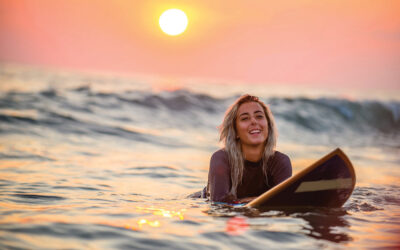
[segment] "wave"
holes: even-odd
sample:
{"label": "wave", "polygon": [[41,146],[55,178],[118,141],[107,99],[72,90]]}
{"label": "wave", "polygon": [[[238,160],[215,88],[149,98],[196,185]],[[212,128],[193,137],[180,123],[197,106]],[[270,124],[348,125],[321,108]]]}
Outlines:
{"label": "wave", "polygon": [[271,108],[274,112],[276,116],[293,123],[303,128],[318,132],[331,131],[329,130],[338,131],[348,129],[363,133],[372,131],[386,133],[398,133],[400,130],[400,102],[364,101],[352,101],[343,99],[323,98],[318,99],[296,98],[291,99],[285,98],[280,99],[274,98],[270,100]]}
{"label": "wave", "polygon": [[[273,112],[277,118],[281,118],[298,126],[315,131],[325,131],[338,128],[349,127],[362,132],[367,132],[370,128],[384,133],[399,132],[400,126],[400,102],[366,101],[352,101],[344,99],[326,98],[313,99],[309,98],[299,97],[297,98],[265,98],[261,100],[270,105]],[[114,98],[122,102],[130,105],[153,109],[160,109],[175,112],[177,111],[191,113],[199,110],[205,113],[212,114],[216,113],[221,114],[239,96],[233,96],[226,98],[216,98],[208,95],[195,93],[185,90],[179,90],[175,91],[157,93],[147,92],[131,91],[125,94],[106,94],[102,93],[92,94],[92,96],[104,98]],[[114,105],[111,108],[118,106]]]}
{"label": "wave", "polygon": [[[7,92],[0,95],[0,133],[29,133],[41,136],[36,128],[47,128],[63,134],[70,133],[82,135],[105,136],[114,136],[127,139],[167,146],[184,147],[189,145],[188,140],[170,136],[164,131],[173,129],[188,130],[197,130],[197,134],[203,131],[215,131],[222,120],[224,112],[238,96],[231,96],[223,98],[218,98],[202,93],[197,93],[184,89],[173,91],[127,91],[122,93],[93,91],[88,85],[75,88],[69,89],[52,89],[35,92]],[[274,97],[266,98],[260,98],[269,105],[277,121],[280,132],[290,139],[295,140],[299,133],[314,133],[333,135],[346,139],[349,135],[354,136],[372,137],[378,134],[391,138],[398,138],[400,130],[400,102],[369,100],[361,101],[333,98],[319,98],[315,99],[303,97],[291,98]]]}

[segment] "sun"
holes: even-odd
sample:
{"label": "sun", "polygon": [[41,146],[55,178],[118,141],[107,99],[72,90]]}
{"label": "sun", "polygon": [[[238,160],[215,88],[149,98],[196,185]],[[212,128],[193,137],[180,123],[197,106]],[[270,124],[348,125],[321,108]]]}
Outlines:
{"label": "sun", "polygon": [[176,9],[169,9],[165,11],[164,11],[160,17],[159,20],[159,24],[162,31],[167,34],[171,36],[175,36],[180,34],[184,32],[185,31],[188,24],[188,19],[186,15],[182,10]]}

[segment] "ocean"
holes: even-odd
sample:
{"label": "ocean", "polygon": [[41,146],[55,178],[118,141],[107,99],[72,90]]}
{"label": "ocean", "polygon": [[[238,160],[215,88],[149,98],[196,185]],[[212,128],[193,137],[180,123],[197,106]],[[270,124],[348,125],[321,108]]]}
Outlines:
{"label": "ocean", "polygon": [[[0,70],[0,249],[281,249],[400,248],[400,98],[394,94],[385,96],[375,92],[365,96],[331,90],[320,91],[312,88],[302,92],[293,87],[282,88],[265,85],[204,84],[192,81],[184,82],[173,79],[130,77],[92,73],[69,72],[2,64]],[[338,147],[346,153],[355,167],[357,180],[354,192],[342,208],[326,208],[282,210],[233,208],[222,204],[212,204],[205,199],[188,198],[189,194],[200,190],[206,185],[210,155],[222,146],[219,142],[218,129],[226,109],[236,98],[245,93],[256,95],[270,107],[274,115],[279,133],[277,149],[291,157],[294,174]]]}

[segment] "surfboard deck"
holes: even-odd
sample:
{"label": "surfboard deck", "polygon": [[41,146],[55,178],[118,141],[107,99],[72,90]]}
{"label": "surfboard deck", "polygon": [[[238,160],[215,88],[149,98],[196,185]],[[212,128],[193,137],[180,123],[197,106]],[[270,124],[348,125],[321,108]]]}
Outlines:
{"label": "surfboard deck", "polygon": [[347,201],[354,189],[356,181],[355,171],[351,162],[341,149],[337,149],[328,154],[310,166],[264,193],[252,201],[245,205],[245,207],[341,207]]}

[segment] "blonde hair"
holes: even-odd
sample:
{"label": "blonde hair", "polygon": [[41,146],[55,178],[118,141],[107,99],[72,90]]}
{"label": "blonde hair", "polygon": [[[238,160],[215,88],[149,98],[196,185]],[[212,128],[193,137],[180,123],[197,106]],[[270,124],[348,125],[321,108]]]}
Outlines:
{"label": "blonde hair", "polygon": [[226,153],[227,153],[231,171],[231,182],[232,184],[230,192],[237,199],[237,188],[242,181],[244,166],[244,158],[241,147],[241,144],[237,137],[236,126],[236,120],[239,107],[245,103],[252,102],[256,102],[263,108],[268,124],[268,136],[265,145],[262,157],[263,165],[263,171],[265,175],[267,186],[268,184],[268,167],[267,163],[269,158],[274,154],[277,138],[277,131],[272,113],[267,105],[260,101],[258,97],[246,94],[238,98],[227,110],[220,128],[220,139],[224,144]]}

